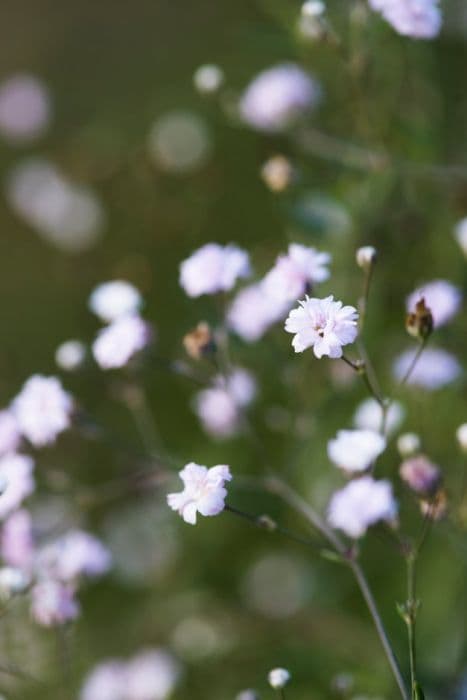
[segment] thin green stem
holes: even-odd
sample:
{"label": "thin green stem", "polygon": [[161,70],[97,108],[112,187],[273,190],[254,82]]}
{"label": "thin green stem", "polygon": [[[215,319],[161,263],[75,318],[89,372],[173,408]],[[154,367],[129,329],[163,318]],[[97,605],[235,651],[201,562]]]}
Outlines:
{"label": "thin green stem", "polygon": [[420,342],[420,343],[416,352],[405,374],[404,374],[397,387],[397,390],[399,390],[406,384],[415,368],[426,346],[427,340],[425,339]]}
{"label": "thin green stem", "polygon": [[416,650],[416,643],[415,636],[416,626],[417,604],[415,595],[416,583],[416,553],[414,552],[406,556],[407,572],[407,591],[406,614],[406,621],[408,633],[409,655],[412,699],[416,700],[417,696]]}
{"label": "thin green stem", "polygon": [[365,364],[362,360],[354,361],[351,360],[344,355],[340,358],[357,373],[362,379],[369,393],[378,403],[384,411],[386,404],[384,397],[380,393],[379,389],[369,375]]}

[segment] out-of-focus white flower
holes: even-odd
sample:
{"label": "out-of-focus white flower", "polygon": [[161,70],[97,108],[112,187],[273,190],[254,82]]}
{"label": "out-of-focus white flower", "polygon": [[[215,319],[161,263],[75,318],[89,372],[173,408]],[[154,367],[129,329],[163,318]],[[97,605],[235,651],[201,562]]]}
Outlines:
{"label": "out-of-focus white flower", "polygon": [[272,325],[284,318],[291,306],[279,302],[268,295],[263,288],[262,284],[253,284],[239,291],[235,297],[227,313],[227,323],[230,329],[247,342],[254,342],[260,339]]}
{"label": "out-of-focus white flower", "polygon": [[0,519],[3,519],[19,507],[23,500],[33,492],[35,485],[33,476],[34,462],[32,458],[25,455],[10,454],[0,458],[0,480],[2,484],[2,490],[0,494]]}
{"label": "out-of-focus white flower", "polygon": [[215,379],[215,383],[219,386],[224,387],[228,393],[232,396],[238,406],[244,407],[250,404],[256,396],[257,390],[257,384],[254,375],[246,369],[238,367],[234,367],[228,376],[226,377],[220,375]]}
{"label": "out-of-focus white flower", "polygon": [[103,662],[96,666],[86,677],[79,696],[80,700],[128,700],[126,692],[126,667],[125,663],[116,659]]}
{"label": "out-of-focus white flower", "polygon": [[440,327],[449,321],[459,311],[462,301],[462,295],[459,289],[446,280],[439,279],[428,283],[418,288],[407,298],[407,311],[414,313],[417,302],[423,297],[426,305],[430,310],[433,317],[434,327]]}
{"label": "out-of-focus white flower", "polygon": [[195,411],[201,421],[206,432],[214,437],[225,438],[230,437],[236,433],[241,426],[242,408],[246,407],[254,399],[257,389],[255,380],[252,374],[246,370],[236,367],[227,378],[220,375],[215,378],[213,387],[202,390],[196,394],[194,404]]}
{"label": "out-of-focus white flower", "polygon": [[421,444],[420,438],[417,434],[413,433],[404,433],[398,437],[397,442],[397,447],[399,452],[402,457],[407,457],[411,456],[415,454],[420,450]]}
{"label": "out-of-focus white flower", "polygon": [[285,63],[273,67],[258,74],[247,87],[241,98],[239,108],[242,119],[250,126],[261,131],[280,131],[291,125],[296,118],[315,106],[319,102],[321,91],[319,84],[298,66],[292,63]]}
{"label": "out-of-focus white flower", "polygon": [[464,423],[457,428],[456,433],[456,437],[460,446],[462,450],[467,452],[467,423]]}
{"label": "out-of-focus white flower", "polygon": [[100,284],[94,289],[89,298],[89,308],[95,314],[104,322],[109,323],[129,314],[136,314],[140,309],[142,305],[142,300],[140,292],[129,282],[122,280],[114,280]]}
{"label": "out-of-focus white flower", "polygon": [[14,400],[11,407],[21,432],[34,446],[39,447],[54,443],[57,436],[70,426],[73,407],[72,397],[64,390],[59,380],[55,377],[48,377],[40,375],[33,375],[25,383],[20,392]]}
{"label": "out-of-focus white flower", "polygon": [[0,85],[0,135],[12,144],[17,144],[29,142],[40,136],[45,132],[50,120],[50,100],[48,92],[42,82],[32,75],[20,74],[9,78]]}
{"label": "out-of-focus white flower", "polygon": [[[383,409],[376,399],[371,397],[361,402],[357,408],[353,420],[354,426],[361,430],[371,430],[377,432],[381,430],[383,419]],[[405,416],[405,410],[401,403],[397,401],[392,401],[387,411],[386,422],[386,433],[391,434],[398,430]]]}
{"label": "out-of-focus white flower", "polygon": [[218,91],[224,81],[224,74],[222,70],[218,65],[212,64],[205,64],[198,67],[195,72],[193,78],[195,87],[201,94],[210,94]]}
{"label": "out-of-focus white flower", "polygon": [[86,347],[80,340],[71,340],[63,342],[56,350],[55,357],[56,363],[59,368],[66,371],[74,371],[78,369],[82,366],[86,356]]}
{"label": "out-of-focus white flower", "polygon": [[31,518],[27,510],[21,509],[13,512],[4,522],[1,533],[0,546],[1,556],[4,562],[11,567],[18,568],[25,571],[30,570],[33,561],[34,553],[34,543]]}
{"label": "out-of-focus white flower", "polygon": [[376,260],[377,254],[376,248],[372,246],[364,246],[357,249],[356,254],[356,261],[358,266],[364,270],[368,270],[373,265]]}
{"label": "out-of-focus white flower", "polygon": [[75,597],[75,591],[73,586],[49,579],[44,579],[35,584],[31,592],[32,596],[31,613],[35,621],[42,626],[49,627],[56,625],[60,625],[77,618],[80,610],[79,605]]}
{"label": "out-of-focus white flower", "polygon": [[0,456],[17,450],[21,440],[21,434],[14,413],[8,409],[0,410]]}
{"label": "out-of-focus white flower", "polygon": [[30,583],[30,578],[26,572],[18,568],[8,567],[2,567],[0,570],[0,599],[7,602],[11,597],[22,593],[26,590]]}
{"label": "out-of-focus white flower", "polygon": [[442,18],[438,0],[369,0],[369,4],[372,9],[379,12],[390,25],[401,35],[422,39],[431,39],[438,35],[441,28]]}
{"label": "out-of-focus white flower", "polygon": [[283,668],[275,668],[270,671],[268,675],[268,681],[272,688],[277,689],[284,688],[286,684],[290,681],[291,675],[289,671]]}
{"label": "out-of-focus white flower", "polygon": [[168,494],[167,499],[168,505],[179,513],[188,524],[195,524],[197,512],[205,516],[214,516],[221,512],[224,508],[227,492],[224,486],[226,481],[230,481],[232,478],[228,465],[218,465],[209,469],[193,462],[188,464],[178,473],[184,484],[184,490],[179,493]]}
{"label": "out-of-focus white flower", "polygon": [[114,369],[124,367],[133,356],[145,348],[154,336],[147,322],[137,315],[126,315],[118,318],[99,332],[92,346],[92,350],[95,360],[102,369]]}
{"label": "out-of-focus white flower", "polygon": [[43,238],[68,253],[78,253],[92,247],[97,241],[103,229],[105,217],[101,204],[94,193],[88,188],[71,182],[52,164],[45,160],[37,159],[29,159],[16,166],[8,176],[6,192],[8,200],[13,209]]}
{"label": "out-of-focus white flower", "polygon": [[38,553],[36,563],[36,568],[40,575],[65,582],[71,582],[82,576],[92,578],[100,576],[107,572],[111,565],[111,558],[110,553],[104,545],[95,537],[86,532],[79,530],[71,530],[53,542],[44,546]]}
{"label": "out-of-focus white flower", "polygon": [[328,279],[330,274],[328,268],[331,258],[330,254],[318,251],[314,248],[304,246],[300,244],[290,244],[286,255],[279,256],[275,265],[266,276],[263,283],[265,292],[274,299],[280,302],[294,302],[314,285]]}
{"label": "out-of-focus white flower", "polygon": [[306,0],[303,4],[301,8],[301,14],[308,17],[314,17],[321,16],[325,11],[325,4],[320,0]]}
{"label": "out-of-focus white flower", "polygon": [[355,308],[351,306],[343,306],[341,301],[335,301],[332,295],[324,299],[306,297],[304,301],[299,301],[299,307],[291,311],[285,323],[285,331],[295,334],[292,342],[295,352],[301,352],[312,346],[316,357],[320,358],[326,355],[332,358],[342,358],[342,347],[354,341],[358,333],[357,322],[358,314]]}
{"label": "out-of-focus white flower", "polygon": [[465,257],[467,258],[467,217],[460,220],[456,225],[454,229],[454,236]]}
{"label": "out-of-focus white flower", "polygon": [[235,700],[259,700],[259,697],[255,690],[250,689],[246,689],[242,691],[236,696]]}
{"label": "out-of-focus white flower", "polygon": [[172,694],[180,675],[180,665],[172,655],[163,649],[147,649],[134,656],[128,663],[126,667],[126,693],[125,697],[129,700],[165,700]]}
{"label": "out-of-focus white flower", "polygon": [[[461,373],[461,367],[456,357],[450,353],[444,350],[436,348],[426,348],[421,355],[418,360],[406,383],[410,385],[421,387],[428,390],[435,390],[441,388],[457,379]],[[392,371],[395,378],[400,381],[405,377],[407,372],[411,366],[415,356],[415,350],[411,349],[406,351],[397,357],[393,365]]]}
{"label": "out-of-focus white flower", "polygon": [[157,166],[170,173],[178,174],[189,173],[203,166],[209,158],[211,151],[211,141],[209,132],[204,120],[196,114],[188,111],[174,111],[163,115],[153,124],[148,139],[148,146],[150,155]]}
{"label": "out-of-focus white flower", "polygon": [[250,273],[249,257],[247,252],[232,244],[224,246],[214,243],[208,243],[197,250],[188,258],[180,264],[180,284],[189,297],[197,297],[206,294],[213,294],[223,291],[230,291],[234,286],[238,278],[247,277]]}
{"label": "out-of-focus white flower", "polygon": [[372,430],[341,430],[337,432],[337,437],[329,441],[327,450],[329,458],[340,468],[350,472],[362,471],[370,467],[375,460],[384,450],[386,446],[386,440],[382,435]]}
{"label": "out-of-focus white flower", "polygon": [[441,480],[441,472],[438,466],[432,463],[424,454],[404,460],[405,461],[400,465],[399,472],[401,478],[415,493],[425,495],[433,494],[437,489]]}
{"label": "out-of-focus white flower", "polygon": [[390,482],[385,480],[376,481],[369,476],[364,476],[350,482],[343,488],[332,495],[328,508],[328,520],[332,527],[343,531],[352,538],[358,538],[365,534],[368,527],[381,520],[392,521],[397,513],[397,505],[394,499]]}

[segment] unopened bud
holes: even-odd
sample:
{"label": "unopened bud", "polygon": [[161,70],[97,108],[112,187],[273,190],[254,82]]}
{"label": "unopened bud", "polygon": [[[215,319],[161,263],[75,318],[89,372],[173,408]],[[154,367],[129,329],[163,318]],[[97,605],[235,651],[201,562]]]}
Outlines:
{"label": "unopened bud", "polygon": [[457,428],[456,435],[459,444],[462,450],[463,451],[467,453],[467,423],[465,423],[461,425]]}
{"label": "unopened bud", "polygon": [[420,501],[420,508],[423,515],[428,518],[434,521],[439,521],[446,515],[448,506],[446,492],[443,490],[439,490],[433,498]]}
{"label": "unopened bud", "polygon": [[420,438],[417,434],[413,433],[404,433],[399,436],[397,442],[397,447],[399,452],[402,457],[409,457],[414,455],[420,450],[421,444]]}
{"label": "unopened bud", "polygon": [[325,12],[325,7],[324,3],[320,0],[307,0],[303,4],[301,8],[301,15],[308,17],[317,17],[321,15]]}
{"label": "unopened bud", "polygon": [[439,468],[423,455],[421,455],[404,461],[400,466],[399,473],[402,480],[417,494],[426,495],[435,494],[439,487],[441,480],[441,472]]}
{"label": "unopened bud", "polygon": [[212,332],[209,325],[205,322],[200,322],[194,329],[184,336],[183,341],[184,348],[189,356],[193,359],[198,360],[207,355],[215,351],[215,344]]}
{"label": "unopened bud", "polygon": [[356,261],[358,266],[364,270],[369,270],[373,266],[376,261],[377,255],[376,249],[372,246],[363,246],[358,249],[356,253]]}
{"label": "unopened bud", "polygon": [[406,319],[406,329],[409,334],[420,340],[424,340],[429,337],[433,329],[433,318],[431,310],[426,305],[424,297],[415,303],[415,311],[408,313]]}
{"label": "unopened bud", "polygon": [[276,192],[283,192],[291,183],[294,176],[294,170],[289,160],[284,155],[276,155],[266,161],[262,167],[261,172],[261,176],[264,182],[271,191]]}
{"label": "unopened bud", "polygon": [[275,689],[279,689],[284,688],[289,681],[291,677],[289,671],[283,668],[275,668],[270,671],[268,675],[268,680],[271,687]]}
{"label": "unopened bud", "polygon": [[259,700],[259,696],[255,691],[250,689],[247,689],[242,691],[236,696],[235,700]]}
{"label": "unopened bud", "polygon": [[222,70],[219,66],[212,64],[207,64],[199,67],[194,73],[193,80],[195,87],[200,93],[207,94],[216,92],[221,86],[224,81],[224,74]]}

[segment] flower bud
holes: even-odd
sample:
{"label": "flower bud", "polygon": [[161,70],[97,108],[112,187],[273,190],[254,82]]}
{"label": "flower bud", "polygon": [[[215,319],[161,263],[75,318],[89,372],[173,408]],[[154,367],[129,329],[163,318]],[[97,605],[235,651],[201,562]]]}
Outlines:
{"label": "flower bud", "polygon": [[414,433],[404,433],[399,436],[397,442],[397,447],[399,452],[402,457],[408,457],[412,456],[417,453],[420,449],[421,443],[420,439],[418,435]]}
{"label": "flower bud", "polygon": [[18,595],[26,590],[30,583],[30,579],[24,572],[19,569],[11,567],[4,567],[0,569],[0,600],[7,601],[15,595]]}
{"label": "flower bud", "polygon": [[406,329],[409,334],[420,340],[424,340],[429,337],[433,329],[433,318],[431,310],[426,305],[424,297],[415,303],[415,311],[408,313],[406,319]]}
{"label": "flower bud", "polygon": [[303,4],[301,8],[301,15],[308,17],[318,17],[322,15],[325,11],[325,7],[324,3],[320,0],[306,0]]}
{"label": "flower bud", "polygon": [[259,700],[259,696],[255,691],[250,689],[245,689],[247,690],[242,691],[236,696],[235,700]]}
{"label": "flower bud", "polygon": [[376,261],[377,255],[376,249],[372,246],[363,246],[358,249],[356,253],[356,261],[358,266],[363,270],[367,271],[373,266]]}
{"label": "flower bud", "polygon": [[193,359],[198,360],[207,355],[215,351],[215,343],[212,332],[209,325],[205,322],[200,322],[194,329],[184,336],[183,340],[183,344],[188,355]]}
{"label": "flower bud", "polygon": [[399,469],[399,473],[402,480],[417,494],[426,495],[434,494],[438,490],[441,480],[441,470],[425,456],[421,455],[405,460],[401,465]]}
{"label": "flower bud", "polygon": [[289,160],[284,155],[276,155],[266,161],[262,167],[261,172],[261,176],[264,182],[271,191],[276,192],[283,192],[292,182],[294,175],[294,170]]}
{"label": "flower bud", "polygon": [[283,668],[275,668],[270,671],[268,675],[268,680],[271,687],[275,689],[279,689],[284,688],[289,681],[291,677],[289,671]]}
{"label": "flower bud", "polygon": [[224,75],[222,70],[219,66],[212,64],[206,64],[200,66],[195,72],[193,78],[194,85],[198,92],[205,94],[213,93],[218,91],[224,81]]}
{"label": "flower bud", "polygon": [[457,223],[454,230],[454,236],[463,254],[467,259],[467,218],[464,218]]}
{"label": "flower bud", "polygon": [[462,451],[467,453],[467,423],[464,423],[457,428],[456,435],[457,439]]}
{"label": "flower bud", "polygon": [[439,521],[447,514],[447,499],[446,492],[440,489],[432,499],[421,500],[420,505],[421,512],[425,517],[435,521]]}

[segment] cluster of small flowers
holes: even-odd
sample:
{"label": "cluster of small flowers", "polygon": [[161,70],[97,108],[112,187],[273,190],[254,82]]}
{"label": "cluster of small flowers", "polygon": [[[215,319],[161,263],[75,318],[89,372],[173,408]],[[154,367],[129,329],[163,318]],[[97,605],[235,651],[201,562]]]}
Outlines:
{"label": "cluster of small flowers", "polygon": [[181,676],[181,665],[170,652],[160,648],[150,648],[143,650],[128,660],[112,659],[102,662],[91,671],[85,680],[79,696],[80,700],[165,700],[171,696]]}

